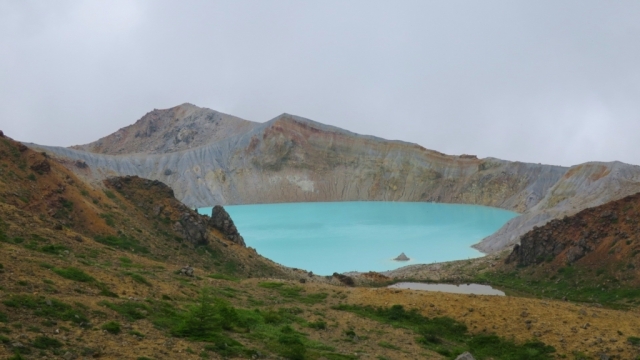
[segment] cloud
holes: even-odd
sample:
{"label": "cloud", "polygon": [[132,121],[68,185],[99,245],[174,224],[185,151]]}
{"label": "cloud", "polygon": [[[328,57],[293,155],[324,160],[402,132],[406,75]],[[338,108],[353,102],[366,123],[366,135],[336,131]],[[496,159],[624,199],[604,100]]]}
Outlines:
{"label": "cloud", "polygon": [[467,153],[523,161],[569,165],[592,160],[619,160],[640,165],[640,156],[634,136],[640,129],[640,24],[640,3],[633,1],[609,3],[596,1],[459,1],[437,2],[332,1],[312,2],[280,1],[155,1],[2,2],[0,10],[0,128],[12,137],[27,141],[64,146],[92,141],[129,124],[154,108],[168,108],[186,101],[262,123],[285,111],[357,132],[419,143],[428,148],[452,154]]}

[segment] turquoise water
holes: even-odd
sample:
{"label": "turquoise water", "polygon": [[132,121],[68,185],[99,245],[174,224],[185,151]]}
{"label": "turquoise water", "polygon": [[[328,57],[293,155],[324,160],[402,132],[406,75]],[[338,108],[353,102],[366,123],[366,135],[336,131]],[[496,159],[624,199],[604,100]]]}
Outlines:
{"label": "turquoise water", "polygon": [[[391,270],[406,265],[457,260],[477,257],[483,254],[470,246],[496,231],[509,220],[517,216],[514,212],[483,206],[452,204],[393,202],[319,202],[315,203],[289,203],[225,206],[248,246],[254,247],[260,254],[286,266],[309,270],[321,275],[329,275],[334,272]],[[411,259],[403,262],[391,260],[403,252]],[[199,213],[211,215],[211,208],[200,208]]]}

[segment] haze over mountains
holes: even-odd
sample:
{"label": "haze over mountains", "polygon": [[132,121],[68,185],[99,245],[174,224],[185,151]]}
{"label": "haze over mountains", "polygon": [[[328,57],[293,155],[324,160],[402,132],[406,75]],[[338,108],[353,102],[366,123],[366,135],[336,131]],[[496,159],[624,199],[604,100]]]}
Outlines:
{"label": "haze over mountains", "polygon": [[553,219],[576,213],[585,208],[600,205],[640,191],[640,167],[617,162],[591,162],[574,166],[570,168],[508,161],[492,158],[479,159],[471,155],[446,155],[414,144],[361,135],[285,113],[265,123],[256,123],[188,104],[184,104],[170,109],[152,111],[135,123],[93,143],[66,148],[28,144],[65,160],[67,165],[83,178],[96,182],[110,176],[121,175],[135,175],[164,182],[173,188],[177,198],[189,206],[310,201],[352,201],[359,200],[394,201],[429,201],[485,205],[516,211],[523,214],[508,223],[496,233],[476,245],[479,250],[489,252],[501,250],[514,244],[522,234]]}

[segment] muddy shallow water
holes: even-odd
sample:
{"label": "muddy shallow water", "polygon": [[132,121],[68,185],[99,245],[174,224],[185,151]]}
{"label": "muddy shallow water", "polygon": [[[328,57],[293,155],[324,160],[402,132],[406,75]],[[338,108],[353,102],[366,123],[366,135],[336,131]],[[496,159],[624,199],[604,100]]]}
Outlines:
{"label": "muddy shallow water", "polygon": [[431,291],[464,294],[491,295],[504,296],[505,293],[490,286],[477,284],[463,284],[459,285],[447,284],[431,284],[407,282],[402,282],[389,286],[389,288]]}

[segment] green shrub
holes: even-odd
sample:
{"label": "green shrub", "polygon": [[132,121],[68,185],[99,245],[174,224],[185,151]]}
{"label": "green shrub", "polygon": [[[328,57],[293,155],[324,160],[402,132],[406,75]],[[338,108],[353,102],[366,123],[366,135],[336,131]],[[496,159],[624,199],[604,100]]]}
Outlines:
{"label": "green shrub", "polygon": [[278,354],[292,360],[304,360],[306,353],[306,348],[304,343],[301,337],[294,329],[287,325],[282,328],[277,340],[278,344],[277,350]]}
{"label": "green shrub", "polygon": [[325,321],[320,320],[318,321],[309,323],[307,327],[315,329],[320,330],[325,330],[327,325]]}
{"label": "green shrub", "polygon": [[[172,333],[177,336],[184,337],[194,340],[208,340],[222,329],[220,318],[218,311],[215,307],[214,301],[210,295],[209,290],[203,290],[201,294],[197,305],[189,309],[179,326],[173,329]],[[232,326],[228,322],[227,327]]]}
{"label": "green shrub", "polygon": [[390,343],[386,342],[382,341],[384,342],[380,342],[377,344],[381,347],[390,349],[395,350],[401,350],[399,347]]}
{"label": "green shrub", "polygon": [[143,276],[139,274],[130,272],[125,272],[124,274],[130,277],[135,281],[142,284],[149,286],[152,286],[152,284]]}
{"label": "green shrub", "polygon": [[104,219],[106,224],[111,227],[115,227],[115,221],[113,217],[113,214],[109,213],[102,213],[104,214],[100,214],[100,217]]}
{"label": "green shrub", "polygon": [[82,282],[96,282],[95,278],[87,274],[83,271],[77,268],[73,267],[66,268],[54,268],[52,271],[64,278],[75,281]]}
{"label": "green shrub", "polygon": [[145,247],[140,244],[139,241],[134,238],[123,235],[119,236],[119,237],[111,235],[107,235],[103,236],[96,236],[95,239],[96,241],[105,245],[126,250],[142,253],[147,253],[150,251]]}
{"label": "green shrub", "polygon": [[112,199],[113,199],[117,196],[110,190],[104,190],[105,195],[109,198]]}
{"label": "green shrub", "polygon": [[16,308],[24,308],[32,310],[34,315],[44,317],[74,322],[79,324],[88,322],[88,320],[84,314],[70,305],[53,298],[49,299],[42,297],[38,297],[30,295],[14,295],[7,299],[1,302],[6,306]]}
{"label": "green shrub", "polygon": [[136,330],[131,330],[130,329],[129,334],[132,335],[140,337],[145,337],[145,335],[140,332]]}
{"label": "green shrub", "polygon": [[231,281],[236,282],[238,282],[240,279],[236,277],[224,274],[219,274],[215,273],[217,274],[211,274],[206,276],[215,279]]}
{"label": "green shrub", "polygon": [[56,339],[45,336],[37,336],[32,345],[37,348],[42,349],[49,349],[53,348],[54,349],[62,347],[63,345],[61,342]]}
{"label": "green shrub", "polygon": [[258,284],[261,287],[274,290],[278,292],[283,298],[291,300],[300,302],[306,304],[314,304],[319,303],[323,301],[327,298],[328,294],[326,293],[313,293],[307,295],[303,294],[304,290],[301,286],[290,286],[285,283],[279,282],[262,282]]}
{"label": "green shrub", "polygon": [[628,337],[627,340],[629,343],[635,346],[640,346],[640,337]]}
{"label": "green shrub", "polygon": [[113,303],[106,301],[102,301],[98,303],[98,304],[106,307],[117,312],[124,317],[129,321],[134,321],[146,318],[150,310],[150,308],[146,304],[132,301],[128,301],[119,303]]}
{"label": "green shrub", "polygon": [[503,359],[542,359],[549,358],[551,353],[555,352],[554,348],[537,341],[528,341],[520,346],[509,340],[503,339],[495,335],[484,335],[480,334],[475,336],[467,343],[472,354],[479,358],[486,358],[491,357]]}
{"label": "green shrub", "polygon": [[112,334],[119,334],[121,331],[121,324],[115,321],[110,321],[106,323],[104,323],[101,327],[101,329],[105,330],[108,332]]}
{"label": "green shrub", "polygon": [[19,351],[15,351],[17,352],[12,356],[6,359],[9,360],[24,360],[24,359],[21,355]]}
{"label": "green shrub", "polygon": [[96,283],[97,288],[100,290],[99,295],[108,297],[117,298],[118,298],[118,295],[111,291],[106,284],[102,283]]}
{"label": "green shrub", "polygon": [[59,245],[47,245],[40,247],[39,250],[44,253],[55,255],[59,255],[69,248],[65,247],[67,246]]}

